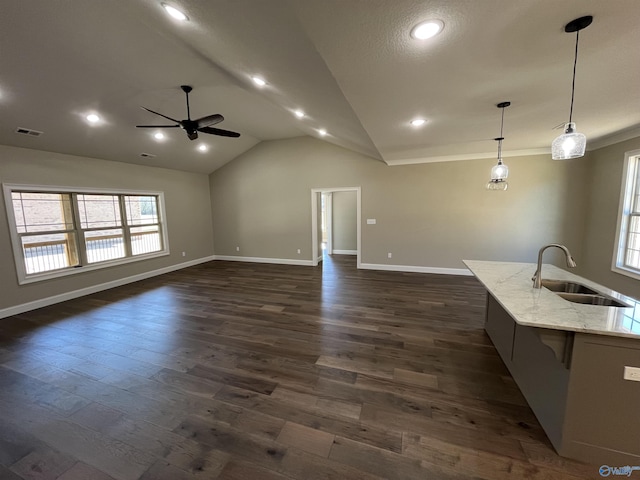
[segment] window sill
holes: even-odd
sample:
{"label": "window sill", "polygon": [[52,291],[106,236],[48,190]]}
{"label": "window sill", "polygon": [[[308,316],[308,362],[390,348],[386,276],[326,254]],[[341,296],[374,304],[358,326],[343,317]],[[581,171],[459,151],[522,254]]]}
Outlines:
{"label": "window sill", "polygon": [[640,271],[624,267],[618,266],[612,266],[612,271],[619,274],[638,280],[640,280]]}
{"label": "window sill", "polygon": [[137,255],[134,257],[129,257],[77,267],[71,267],[53,271],[34,274],[18,279],[19,286],[68,276],[87,272],[99,270],[116,266],[134,263],[154,258],[171,255],[168,250],[141,255]]}

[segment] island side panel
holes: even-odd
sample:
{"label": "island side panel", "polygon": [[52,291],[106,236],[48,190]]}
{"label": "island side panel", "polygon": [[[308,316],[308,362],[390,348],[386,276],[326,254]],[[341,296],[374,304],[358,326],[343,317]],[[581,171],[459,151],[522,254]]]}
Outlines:
{"label": "island side panel", "polygon": [[637,340],[625,338],[584,334],[575,334],[572,374],[569,390],[564,443],[561,454],[573,458],[610,465],[640,465],[640,382],[623,379],[624,367],[628,366],[640,368],[640,346]]}
{"label": "island side panel", "polygon": [[[562,431],[564,420],[570,371],[567,367],[568,363],[562,358],[558,358],[556,352],[540,339],[540,329],[518,325],[515,321],[502,307],[493,296],[489,293],[485,329],[519,388],[556,450],[560,451],[562,443]],[[571,332],[553,332],[565,335],[567,343],[573,340]]]}
{"label": "island side panel", "polygon": [[[552,348],[542,341],[541,334],[547,330],[516,324],[511,373],[520,389],[554,447],[559,453],[563,442],[563,431],[570,374],[568,367]],[[556,332],[563,334],[565,342],[572,342],[572,332]]]}
{"label": "island side panel", "polygon": [[515,322],[511,316],[505,311],[492,295],[487,293],[487,309],[485,325],[485,329],[491,340],[506,366],[510,369],[515,329]]}

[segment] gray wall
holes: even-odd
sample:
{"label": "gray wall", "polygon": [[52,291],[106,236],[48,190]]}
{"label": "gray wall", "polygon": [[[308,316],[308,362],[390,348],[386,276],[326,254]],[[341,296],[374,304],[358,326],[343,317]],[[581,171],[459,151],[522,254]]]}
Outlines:
{"label": "gray wall", "polygon": [[[567,243],[579,263],[582,259],[582,233],[584,225],[584,201],[589,170],[588,162],[571,161],[565,162],[552,161],[548,155],[510,158],[506,162],[510,168],[510,189],[506,192],[489,192],[484,189],[494,160],[488,159],[391,167],[367,157],[309,137],[299,137],[293,139],[263,142],[210,175],[211,196],[216,255],[236,255],[235,246],[242,245],[241,254],[245,256],[296,259],[296,248],[302,248],[302,258],[311,260],[311,188],[362,187],[362,263],[454,268],[463,268],[462,259],[488,259],[508,261],[534,261],[539,247],[550,242]],[[366,225],[366,218],[376,218],[377,225]],[[549,255],[544,261],[553,261],[556,257]],[[387,259],[387,252],[393,252],[393,259]]]}
{"label": "gray wall", "polygon": [[629,140],[588,153],[592,169],[588,187],[589,195],[585,204],[587,215],[584,239],[584,266],[581,272],[587,277],[608,287],[636,298],[640,298],[640,281],[612,271],[611,267],[613,258],[619,203],[621,193],[624,158],[625,152],[640,149],[640,138]]}
{"label": "gray wall", "polygon": [[[5,183],[64,186],[68,187],[164,191],[169,242],[171,255],[25,285],[18,286],[3,196],[0,214],[0,309],[6,308],[95,285],[213,255],[213,245],[208,175],[182,172],[52,153],[34,150],[0,146],[0,182]],[[186,257],[181,256],[182,251],[186,252]]]}
{"label": "gray wall", "polygon": [[332,246],[334,250],[340,250],[357,251],[357,195],[355,191],[337,191],[332,193],[332,228],[333,242]]}
{"label": "gray wall", "polygon": [[[171,255],[23,286],[17,284],[4,203],[0,209],[0,309],[6,308],[212,255],[214,242],[218,255],[238,255],[234,248],[239,245],[244,256],[311,260],[311,189],[362,186],[362,263],[436,267],[463,268],[462,258],[534,262],[538,248],[545,243],[560,242],[569,245],[579,265],[577,273],[629,295],[639,297],[640,282],[611,271],[624,152],[640,148],[640,137],[589,153],[586,158],[554,163],[547,155],[506,159],[510,169],[510,189],[506,192],[488,192],[483,189],[493,159],[391,167],[370,158],[305,136],[288,140],[264,142],[209,176],[25,149],[0,146],[0,182],[8,183],[164,191]],[[377,218],[377,225],[366,225],[366,218]],[[560,258],[549,255],[544,261],[559,262]],[[387,259],[387,252],[393,252],[393,259]]]}

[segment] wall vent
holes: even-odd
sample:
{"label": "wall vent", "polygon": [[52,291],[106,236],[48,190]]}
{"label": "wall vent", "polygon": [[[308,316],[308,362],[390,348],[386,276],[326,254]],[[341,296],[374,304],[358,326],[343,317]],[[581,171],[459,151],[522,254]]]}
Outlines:
{"label": "wall vent", "polygon": [[43,134],[43,132],[30,129],[21,127],[16,128],[16,133],[17,133],[30,136],[37,137]]}
{"label": "wall vent", "polygon": [[156,155],[144,152],[140,154],[140,157],[149,158],[155,158],[156,156]]}

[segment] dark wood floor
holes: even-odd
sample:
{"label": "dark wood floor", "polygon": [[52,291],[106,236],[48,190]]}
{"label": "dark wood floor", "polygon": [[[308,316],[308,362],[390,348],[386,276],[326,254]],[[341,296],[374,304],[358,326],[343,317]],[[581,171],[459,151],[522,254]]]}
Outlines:
{"label": "dark wood floor", "polygon": [[329,260],[319,268],[221,262],[205,264],[6,319],[0,320],[0,479],[120,480],[245,479],[257,480],[286,479],[597,479],[597,467],[558,458],[483,330],[485,291],[473,278],[356,270],[353,256]]}

